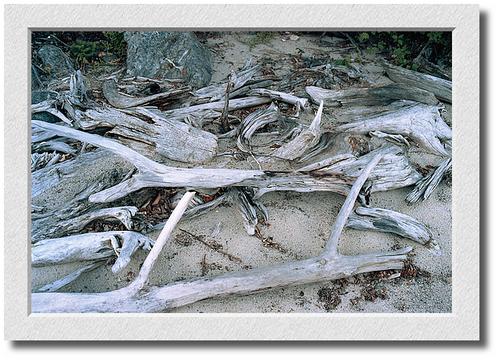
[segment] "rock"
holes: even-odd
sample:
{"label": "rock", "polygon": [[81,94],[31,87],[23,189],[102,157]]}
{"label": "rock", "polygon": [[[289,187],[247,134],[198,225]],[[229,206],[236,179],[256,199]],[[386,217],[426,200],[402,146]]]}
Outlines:
{"label": "rock", "polygon": [[60,79],[69,76],[75,72],[75,70],[70,58],[60,49],[53,45],[44,45],[37,51],[38,57],[41,61],[41,66],[45,72],[46,76],[48,80],[53,79]]}
{"label": "rock", "polygon": [[128,43],[127,56],[127,69],[129,74],[135,76],[142,76],[161,79],[164,78],[181,78],[194,88],[199,88],[208,85],[211,79],[212,73],[212,67],[211,58],[209,50],[202,45],[193,33],[185,32],[125,32],[125,39]]}

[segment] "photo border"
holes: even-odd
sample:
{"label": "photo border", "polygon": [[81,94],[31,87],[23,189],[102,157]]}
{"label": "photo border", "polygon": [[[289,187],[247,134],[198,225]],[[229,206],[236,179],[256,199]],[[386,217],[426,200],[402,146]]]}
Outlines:
{"label": "photo border", "polygon": [[[479,340],[480,323],[479,300],[479,9],[477,5],[6,5],[5,10],[5,190],[5,219],[4,250],[5,338],[9,340]],[[409,313],[396,314],[374,313],[288,313],[219,313],[102,314],[30,314],[30,202],[31,198],[30,173],[30,52],[31,31],[66,29],[82,31],[133,29],[138,30],[229,30],[324,31],[347,30],[452,31],[453,115],[452,258],[452,313],[444,314]]]}

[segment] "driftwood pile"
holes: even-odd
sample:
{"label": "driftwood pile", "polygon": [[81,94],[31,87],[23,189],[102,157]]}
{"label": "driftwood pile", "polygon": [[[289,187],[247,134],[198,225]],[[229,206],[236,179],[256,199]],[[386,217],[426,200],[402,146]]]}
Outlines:
{"label": "driftwood pile", "polygon": [[[370,193],[410,187],[406,201],[412,203],[427,199],[451,167],[451,129],[442,116],[443,102],[451,103],[451,81],[384,64],[386,74],[394,83],[382,86],[361,83],[356,87],[329,89],[313,86],[304,86],[298,96],[282,90],[286,81],[261,74],[259,65],[249,62],[241,69],[231,74],[225,83],[211,85],[194,91],[178,82],[114,75],[90,82],[79,70],[60,84],[57,97],[32,105],[32,113],[49,113],[57,118],[56,123],[32,119],[32,198],[37,197],[69,180],[85,181],[82,172],[98,162],[115,158],[124,160],[133,166],[83,186],[83,190],[70,201],[56,207],[32,206],[32,267],[80,262],[82,267],[61,279],[37,289],[32,295],[32,312],[146,312],[163,311],[211,297],[249,293],[270,288],[336,279],[370,271],[401,269],[410,247],[388,253],[348,256],[338,253],[338,243],[343,227],[393,233],[438,252],[439,248],[430,230],[416,219],[388,209],[370,208]],[[315,192],[330,191],[346,196],[323,253],[315,257],[259,269],[176,282],[157,287],[148,286],[148,275],[178,221],[201,215],[222,204],[237,206],[248,234],[253,235],[258,223],[268,218],[263,195],[273,191]],[[137,278],[128,287],[105,293],[66,293],[56,292],[84,273],[114,259],[113,272],[122,272],[138,249],[150,251]],[[171,190],[170,204],[173,210],[166,223],[149,219],[127,201],[142,189],[167,188]],[[414,149],[441,157],[441,165],[423,176],[407,154]],[[122,230],[94,231],[89,226],[97,221],[116,222]],[[227,157],[246,165],[225,167],[220,160]],[[158,227],[164,229],[154,241],[147,234]],[[220,151],[223,143],[229,151]],[[305,120],[313,113],[312,122]],[[345,121],[337,122],[336,114]]]}

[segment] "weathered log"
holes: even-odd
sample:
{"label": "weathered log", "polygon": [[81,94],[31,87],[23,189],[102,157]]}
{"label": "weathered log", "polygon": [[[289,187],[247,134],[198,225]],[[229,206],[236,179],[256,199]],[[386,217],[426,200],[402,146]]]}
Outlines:
{"label": "weathered log", "polygon": [[123,109],[152,104],[163,104],[179,98],[187,93],[188,88],[173,89],[169,91],[158,94],[156,94],[141,98],[136,98],[123,95],[118,92],[117,83],[113,80],[108,80],[104,82],[102,89],[103,94],[107,101],[114,107]]}
{"label": "weathered log", "polygon": [[154,242],[151,239],[139,233],[130,231],[108,231],[110,232],[90,233],[75,235],[59,238],[47,239],[36,242],[32,247],[31,256],[32,262],[32,266],[42,266],[59,264],[108,258],[117,254],[118,257],[112,268],[113,273],[119,272],[127,266],[136,250],[140,247],[145,250],[149,250]]}
{"label": "weathered log", "polygon": [[182,122],[168,118],[144,108],[138,108],[132,110],[120,111],[110,108],[92,109],[82,113],[77,125],[82,129],[88,130],[103,127],[112,127],[111,133],[127,140],[146,145],[152,149],[148,151],[151,155],[155,153],[173,160],[190,163],[200,163],[211,160],[216,154],[218,143],[215,135]]}
{"label": "weathered log", "polygon": [[442,180],[444,176],[451,168],[452,164],[452,158],[448,158],[441,162],[439,166],[423,178],[418,181],[415,186],[413,190],[407,195],[406,200],[410,204],[415,203],[419,201],[425,200],[431,195],[438,185]]}
{"label": "weathered log", "polygon": [[[412,249],[407,248],[389,253],[348,256],[340,254],[337,250],[340,235],[364,182],[382,156],[378,154],[368,165],[365,170],[352,186],[352,190],[342,207],[334,225],[332,233],[326,245],[326,250],[318,256],[303,260],[246,271],[225,274],[213,277],[205,277],[179,282],[157,287],[141,287],[146,283],[143,278],[137,282],[139,286],[131,285],[125,288],[105,293],[68,294],[62,293],[32,293],[32,312],[38,313],[61,312],[152,312],[163,311],[212,297],[239,294],[247,294],[272,288],[337,279],[365,272],[396,269],[401,269],[407,253]],[[148,274],[149,268],[143,271]]]}
{"label": "weathered log", "polygon": [[[218,117],[220,112],[224,109],[225,101],[222,100],[218,101],[184,107],[165,111],[159,113],[164,117],[177,120],[182,121],[189,116],[209,116]],[[250,107],[253,107],[270,103],[272,100],[266,97],[248,96],[248,97],[233,99],[229,100],[228,107],[228,111],[232,111]]]}
{"label": "weathered log", "polygon": [[[88,171],[96,161],[103,161],[111,155],[110,153],[105,150],[99,149],[98,150],[82,154],[74,158],[58,163],[53,166],[40,169],[32,173],[32,182],[31,195],[33,199],[49,189],[53,188],[68,179],[74,178],[80,171]],[[107,187],[116,184],[108,180]],[[83,183],[82,188],[90,186],[91,184],[84,185]]]}
{"label": "weathered log", "polygon": [[385,63],[384,66],[386,73],[391,80],[397,83],[401,83],[427,91],[434,94],[437,98],[448,103],[452,103],[452,81],[447,80],[426,74]]}
{"label": "weathered log", "polygon": [[370,230],[388,233],[392,233],[423,245],[428,248],[433,252],[440,253],[440,248],[430,230],[424,224],[409,216],[401,213],[390,210],[378,208],[357,207],[350,216],[346,226],[353,229],[360,230]]}
{"label": "weathered log", "polygon": [[[90,196],[89,200],[93,202],[105,202],[112,201],[145,187],[170,187],[201,188],[211,189],[234,186],[239,187],[258,187],[257,198],[270,191],[295,191],[300,192],[323,191],[330,191],[342,194],[347,194],[354,177],[346,176],[344,173],[354,176],[358,174],[360,168],[374,156],[359,158],[357,163],[342,164],[342,168],[337,172],[325,173],[326,177],[292,172],[279,172],[255,170],[191,168],[176,168],[163,165],[149,159],[127,147],[101,136],[87,133],[61,126],[40,122],[33,120],[33,124],[62,135],[105,148],[118,154],[136,166],[139,172],[127,180],[117,185]],[[375,188],[384,190],[411,185],[421,177],[418,173],[399,158],[384,162],[385,169],[379,171],[375,181],[380,182]],[[400,149],[389,149],[381,150],[388,156],[396,157]],[[395,180],[389,178],[398,173]]]}
{"label": "weathered log", "polygon": [[342,90],[330,90],[308,85],[305,90],[312,99],[314,103],[319,104],[322,100],[326,107],[354,106],[360,104],[364,106],[369,106],[386,105],[397,100],[410,100],[430,105],[437,105],[440,101],[430,92],[403,84],[390,84],[385,86],[366,88],[353,88]]}
{"label": "weathered log", "polygon": [[339,133],[344,132],[358,134],[368,134],[374,131],[380,131],[388,134],[403,135],[412,140],[424,149],[433,153],[440,155],[449,156],[449,150],[444,147],[445,143],[451,140],[452,136],[451,128],[446,124],[440,113],[440,107],[419,104],[405,106],[399,110],[340,125],[335,128],[335,131]]}

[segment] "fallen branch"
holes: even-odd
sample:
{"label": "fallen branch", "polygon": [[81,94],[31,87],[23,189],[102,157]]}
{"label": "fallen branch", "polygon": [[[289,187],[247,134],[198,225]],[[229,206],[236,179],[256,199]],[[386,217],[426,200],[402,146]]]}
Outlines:
{"label": "fallen branch", "polygon": [[430,105],[437,105],[439,102],[435,96],[430,92],[403,84],[390,84],[385,86],[366,88],[353,88],[342,90],[330,90],[308,85],[305,89],[316,105],[323,101],[325,106],[337,107],[346,106],[354,106],[360,104],[364,106],[369,106],[386,105],[397,100],[410,100]]}
{"label": "fallen branch", "polygon": [[386,62],[384,65],[386,73],[391,80],[398,83],[401,83],[431,92],[439,99],[452,104],[452,81],[446,80],[430,75],[414,71],[397,66],[392,65]]}
{"label": "fallen branch", "polygon": [[[340,234],[361,188],[369,173],[381,158],[378,154],[352,186],[352,191],[348,196],[336,220],[331,236],[326,245],[326,249],[321,255],[303,260],[246,271],[231,273],[213,277],[206,277],[178,282],[158,287],[145,287],[138,291],[144,283],[143,278],[135,284],[122,289],[105,293],[32,293],[32,312],[38,313],[59,312],[154,312],[167,310],[211,297],[244,294],[281,287],[342,278],[365,272],[397,269],[401,269],[407,253],[412,249],[407,248],[389,253],[384,253],[350,256],[339,254],[337,248]],[[149,268],[143,272],[148,273]]]}
{"label": "fallen branch", "polygon": [[[342,174],[336,175],[332,173],[327,176],[314,176],[307,174],[291,172],[278,172],[255,170],[193,168],[178,168],[166,166],[153,161],[129,148],[101,136],[87,133],[65,127],[33,120],[32,124],[47,130],[110,150],[128,160],[139,170],[137,174],[117,185],[92,195],[88,198],[92,202],[106,202],[115,200],[140,189],[147,187],[180,187],[193,189],[198,188],[212,189],[235,186],[240,187],[254,187],[259,189],[255,197],[257,198],[270,191],[295,191],[300,192],[323,191],[330,191],[346,195],[349,190],[354,178],[346,177]],[[404,180],[402,184],[383,175],[381,170],[379,177],[379,189],[390,189],[390,186],[400,187],[410,185],[419,180],[420,175],[411,167],[399,162],[385,162],[386,172],[392,174],[398,170],[401,164],[405,170],[402,174]],[[349,164],[354,174],[358,173],[360,167],[368,161],[368,157],[360,157],[357,164]],[[382,150],[388,154],[395,150]],[[358,164],[357,171],[353,169]]]}

